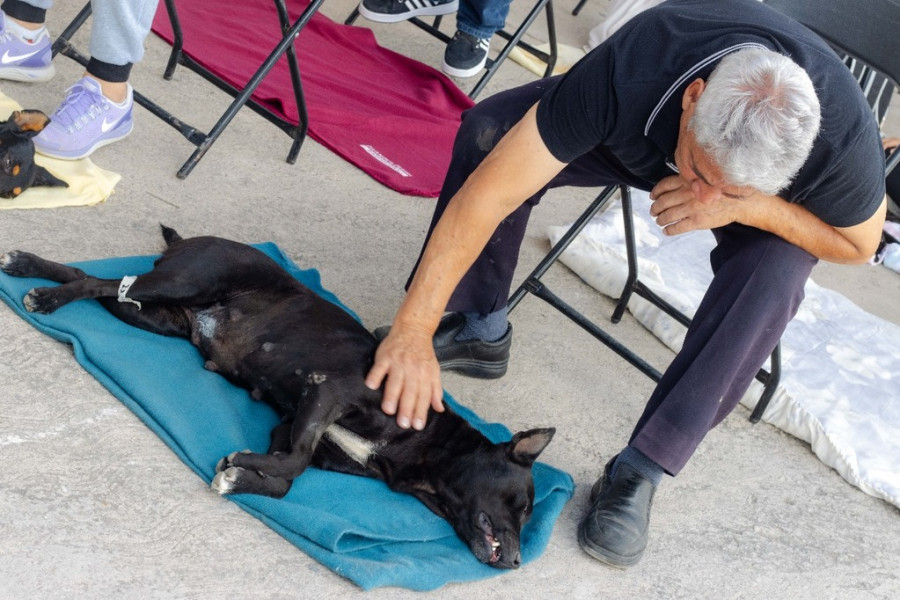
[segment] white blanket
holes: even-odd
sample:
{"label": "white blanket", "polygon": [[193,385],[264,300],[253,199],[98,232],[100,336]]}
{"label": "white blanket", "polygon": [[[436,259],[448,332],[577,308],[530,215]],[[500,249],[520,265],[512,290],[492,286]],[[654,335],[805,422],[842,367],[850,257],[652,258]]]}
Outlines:
{"label": "white blanket", "polygon": [[[809,443],[819,458],[864,492],[900,506],[900,353],[896,352],[900,327],[865,312],[840,294],[809,281],[804,302],[782,338],[782,381],[762,419]],[[633,191],[640,278],[647,286],[691,316],[712,277],[708,254],[715,244],[711,232],[699,231],[671,238],[664,236],[649,217],[649,198],[645,192]],[[561,257],[562,262],[598,291],[613,298],[619,298],[627,272],[620,205],[615,205],[594,219]],[[638,320],[676,352],[683,341],[684,328],[645,300],[634,295],[628,307]],[[761,385],[756,381],[741,402],[752,409],[760,395]],[[549,227],[550,242],[555,244],[569,226]]]}

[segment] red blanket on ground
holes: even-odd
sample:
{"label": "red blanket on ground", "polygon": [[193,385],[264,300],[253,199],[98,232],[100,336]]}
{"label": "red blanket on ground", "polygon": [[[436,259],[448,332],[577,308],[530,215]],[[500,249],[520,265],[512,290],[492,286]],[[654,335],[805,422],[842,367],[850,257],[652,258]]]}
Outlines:
{"label": "red blanket on ground", "polygon": [[[300,33],[296,44],[310,124],[309,136],[388,186],[404,194],[437,197],[449,162],[453,142],[462,111],[474,104],[452,81],[431,67],[379,46],[370,30],[362,27],[340,25],[317,13]],[[228,83],[241,88],[280,41],[281,33],[274,2],[267,0],[221,0],[213,5],[202,2],[178,2],[177,9],[184,35],[184,52]],[[282,58],[253,94],[253,99],[290,122],[299,122],[286,56]],[[165,7],[161,2],[152,30],[171,44],[173,34]],[[308,3],[304,0],[288,2],[291,18],[296,18]]]}

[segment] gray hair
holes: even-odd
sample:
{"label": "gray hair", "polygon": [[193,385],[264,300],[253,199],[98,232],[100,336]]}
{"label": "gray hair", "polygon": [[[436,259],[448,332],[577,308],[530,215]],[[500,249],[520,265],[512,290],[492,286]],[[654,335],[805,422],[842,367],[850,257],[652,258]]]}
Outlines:
{"label": "gray hair", "polygon": [[709,77],[704,90],[698,100],[689,125],[698,143],[720,167],[729,185],[754,187],[767,194],[773,195],[786,188],[806,161],[820,126],[820,104],[812,82],[805,70],[787,57],[764,48],[751,48],[733,52],[722,59]]}

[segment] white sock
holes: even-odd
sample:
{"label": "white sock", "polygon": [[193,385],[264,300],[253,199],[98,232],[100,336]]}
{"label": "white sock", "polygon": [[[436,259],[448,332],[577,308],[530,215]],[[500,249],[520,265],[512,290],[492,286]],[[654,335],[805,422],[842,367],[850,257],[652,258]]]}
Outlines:
{"label": "white sock", "polygon": [[6,29],[27,43],[33,43],[39,39],[43,35],[47,34],[46,26],[41,26],[39,29],[33,30],[27,28],[14,21],[7,16],[4,24]]}

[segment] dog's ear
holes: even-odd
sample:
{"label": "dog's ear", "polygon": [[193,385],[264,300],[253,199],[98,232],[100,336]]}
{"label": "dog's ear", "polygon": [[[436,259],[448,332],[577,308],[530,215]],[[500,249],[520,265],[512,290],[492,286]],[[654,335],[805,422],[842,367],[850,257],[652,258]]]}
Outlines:
{"label": "dog's ear", "polygon": [[542,429],[534,429],[523,432],[516,433],[508,444],[507,449],[507,453],[510,459],[515,462],[524,466],[531,466],[535,461],[539,455],[547,446],[555,433],[555,428],[546,428]]}
{"label": "dog's ear", "polygon": [[28,138],[33,137],[42,131],[50,121],[49,117],[44,113],[38,110],[23,110],[21,111],[14,111],[7,122],[7,124],[13,124],[13,132]]}
{"label": "dog's ear", "polygon": [[58,178],[52,174],[45,168],[36,164],[34,166],[34,179],[32,185],[35,186],[58,187],[68,187],[68,183]]}

